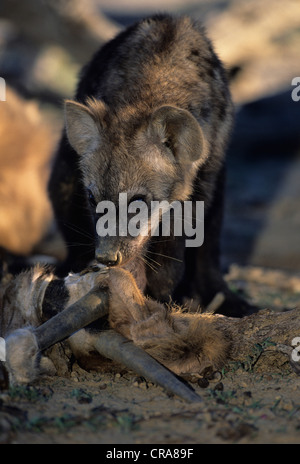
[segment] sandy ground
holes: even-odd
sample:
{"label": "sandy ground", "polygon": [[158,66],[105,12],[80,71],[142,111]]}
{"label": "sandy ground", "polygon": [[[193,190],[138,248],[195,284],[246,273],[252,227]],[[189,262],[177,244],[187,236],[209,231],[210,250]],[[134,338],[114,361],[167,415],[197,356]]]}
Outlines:
{"label": "sandy ground", "polygon": [[[119,366],[112,367],[111,372],[103,374],[88,373],[75,364],[69,378],[55,377],[41,379],[37,385],[28,387],[16,387],[0,393],[0,443],[87,444],[91,443],[108,444],[191,444],[214,443],[299,443],[300,433],[300,379],[290,370],[287,358],[274,372],[266,372],[261,369],[260,360],[248,370],[236,365],[230,365],[212,379],[191,384],[203,400],[201,404],[188,404],[176,397],[169,397],[161,387],[152,384]],[[300,278],[280,271],[272,272],[259,268],[244,268],[233,266],[228,276],[231,287],[255,303],[275,310],[295,307],[300,298]]]}

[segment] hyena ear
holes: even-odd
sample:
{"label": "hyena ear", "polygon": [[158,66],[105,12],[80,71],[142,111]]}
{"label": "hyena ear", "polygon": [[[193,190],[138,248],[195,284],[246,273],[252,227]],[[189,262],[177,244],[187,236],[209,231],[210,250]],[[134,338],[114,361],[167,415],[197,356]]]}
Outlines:
{"label": "hyena ear", "polygon": [[172,152],[176,160],[182,163],[189,163],[198,161],[203,154],[204,148],[204,137],[199,124],[192,114],[186,110],[171,106],[162,106],[153,112],[151,121],[154,131],[159,134],[162,141]]}
{"label": "hyena ear", "polygon": [[100,144],[101,139],[99,127],[96,122],[96,118],[91,109],[85,105],[74,101],[67,100],[65,103],[65,122],[68,139],[71,145],[79,155],[87,154],[94,151]]}

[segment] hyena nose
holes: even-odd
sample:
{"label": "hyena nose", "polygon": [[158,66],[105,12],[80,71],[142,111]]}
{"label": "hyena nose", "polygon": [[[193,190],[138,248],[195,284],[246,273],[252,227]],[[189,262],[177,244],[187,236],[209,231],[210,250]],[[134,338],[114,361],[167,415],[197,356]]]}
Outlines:
{"label": "hyena nose", "polygon": [[98,262],[107,266],[110,267],[116,266],[121,264],[122,259],[122,255],[119,251],[115,252],[106,252],[96,251],[95,257]]}

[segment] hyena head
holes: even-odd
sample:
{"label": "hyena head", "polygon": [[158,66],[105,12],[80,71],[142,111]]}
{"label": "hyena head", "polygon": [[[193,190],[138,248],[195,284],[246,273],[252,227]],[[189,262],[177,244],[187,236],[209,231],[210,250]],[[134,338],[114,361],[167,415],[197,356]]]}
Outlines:
{"label": "hyena head", "polygon": [[[82,173],[82,178],[90,208],[95,222],[95,257],[100,263],[111,266],[125,263],[142,254],[147,247],[150,234],[151,210],[152,201],[183,201],[189,198],[193,190],[193,182],[199,167],[205,162],[208,152],[201,128],[192,114],[187,111],[174,106],[162,106],[146,112],[127,106],[115,113],[100,100],[88,100],[86,105],[71,101],[66,101],[65,112],[67,135],[70,143],[79,156],[79,167]],[[140,224],[141,229],[148,232],[134,236],[129,233],[121,234],[118,226],[120,207],[119,199],[122,192],[127,194],[128,213],[127,220],[131,219],[130,207],[137,206],[141,200],[148,206],[146,224]],[[96,231],[96,225],[105,211],[98,206],[108,204],[102,202],[111,202],[115,205],[116,217],[116,233],[111,233],[109,228],[106,236],[99,236]]]}

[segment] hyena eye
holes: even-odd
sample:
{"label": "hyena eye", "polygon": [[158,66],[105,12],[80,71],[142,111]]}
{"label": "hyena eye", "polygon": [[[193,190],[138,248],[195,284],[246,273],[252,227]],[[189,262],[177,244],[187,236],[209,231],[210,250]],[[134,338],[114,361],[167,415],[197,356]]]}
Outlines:
{"label": "hyena eye", "polygon": [[172,143],[170,139],[168,138],[167,138],[163,140],[163,143],[165,147],[172,151]]}
{"label": "hyena eye", "polygon": [[96,208],[97,204],[97,203],[93,194],[90,189],[87,190],[88,200],[89,202],[91,207]]}
{"label": "hyena eye", "polygon": [[130,199],[129,204],[136,201],[146,202],[146,196],[144,195],[135,195]]}

